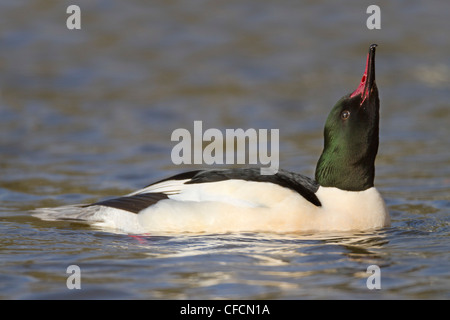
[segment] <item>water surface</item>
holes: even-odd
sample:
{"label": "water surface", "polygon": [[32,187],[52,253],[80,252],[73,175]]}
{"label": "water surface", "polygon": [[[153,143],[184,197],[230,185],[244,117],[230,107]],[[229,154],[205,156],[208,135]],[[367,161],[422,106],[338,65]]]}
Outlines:
{"label": "water surface", "polygon": [[[30,1],[5,1],[1,2],[0,68],[0,299],[51,299],[55,298],[116,299],[448,299],[450,283],[449,240],[450,184],[450,75],[449,4],[443,1],[379,3],[382,14],[382,30],[368,30],[365,23],[367,3],[355,0],[342,5],[329,1],[151,1],[78,1],[82,14],[82,30],[68,30],[65,26],[67,2],[46,0]],[[362,233],[298,234],[245,233],[237,234],[159,234],[136,237],[97,230],[74,222],[44,222],[30,216],[29,209],[94,201],[131,192],[161,178],[196,167],[172,164],[170,134],[177,128],[193,129],[193,120],[202,120],[205,128],[253,128],[280,129],[280,167],[312,176],[322,147],[322,130],[328,111],[341,96],[356,89],[363,71],[367,47],[377,42],[377,79],[381,102],[380,150],[377,160],[376,184],[386,200],[393,222],[390,228]],[[66,286],[68,265],[79,265],[82,273],[81,290],[69,290]],[[379,265],[381,272],[381,290],[369,290],[366,285],[369,265]]]}

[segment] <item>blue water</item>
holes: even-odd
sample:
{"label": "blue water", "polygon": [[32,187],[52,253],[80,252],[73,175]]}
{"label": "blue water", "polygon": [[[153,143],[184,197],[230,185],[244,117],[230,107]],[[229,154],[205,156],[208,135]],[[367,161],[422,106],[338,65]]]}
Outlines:
{"label": "blue water", "polygon": [[[366,29],[367,4],[353,0],[344,5],[328,1],[156,1],[131,1],[78,1],[82,14],[81,30],[68,30],[65,24],[67,3],[47,0],[31,2],[6,0],[1,2],[0,65],[0,299],[359,299],[449,299],[450,278],[449,247],[450,178],[450,105],[450,41],[447,35],[449,4],[441,1],[381,3],[381,30]],[[205,128],[263,128],[280,130],[280,167],[312,176],[322,147],[322,130],[328,111],[341,96],[355,89],[363,72],[367,47],[377,42],[377,81],[381,98],[380,148],[376,166],[376,185],[385,199],[392,218],[392,227],[363,233],[280,234],[268,233],[194,234],[155,234],[137,237],[108,232],[69,221],[47,222],[30,216],[30,209],[91,202],[131,192],[161,178],[199,166],[175,166],[169,157],[175,143],[169,140],[175,128],[192,129],[194,120],[202,120]],[[67,288],[68,266],[77,264],[81,271],[81,290]],[[381,288],[370,290],[366,286],[370,264],[380,267]]]}

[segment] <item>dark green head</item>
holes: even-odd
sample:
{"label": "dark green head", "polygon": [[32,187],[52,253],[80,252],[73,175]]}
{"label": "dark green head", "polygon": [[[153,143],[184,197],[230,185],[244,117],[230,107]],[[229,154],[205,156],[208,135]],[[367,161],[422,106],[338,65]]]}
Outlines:
{"label": "dark green head", "polygon": [[379,100],[378,91],[375,81],[375,49],[377,45],[373,44],[369,49],[365,71],[360,84],[354,92],[341,98],[332,109],[326,121],[324,132],[324,149],[316,168],[315,179],[323,187],[336,187],[343,190],[354,191],[362,191],[374,186],[375,166],[374,162],[378,150],[379,138]]}

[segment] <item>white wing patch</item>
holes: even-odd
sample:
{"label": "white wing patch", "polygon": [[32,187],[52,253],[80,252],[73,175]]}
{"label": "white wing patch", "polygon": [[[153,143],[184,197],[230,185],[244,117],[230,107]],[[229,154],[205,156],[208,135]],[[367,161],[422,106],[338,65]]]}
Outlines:
{"label": "white wing patch", "polygon": [[139,194],[148,193],[163,193],[167,195],[171,195],[179,193],[182,190],[186,188],[185,182],[190,181],[190,179],[186,179],[182,180],[171,180],[163,181],[159,183],[153,184],[149,186],[131,193],[125,196],[131,196]]}
{"label": "white wing patch", "polygon": [[169,180],[154,184],[126,195],[131,196],[139,194],[150,193],[163,193],[167,195],[170,200],[182,202],[186,201],[203,202],[212,202],[225,203],[241,207],[265,207],[270,206],[274,191],[283,192],[283,197],[286,192],[290,193],[292,191],[271,183],[265,183],[233,179],[214,182],[210,182],[187,184],[192,179],[185,179],[181,180]]}
{"label": "white wing patch", "polygon": [[167,195],[169,199],[178,202],[209,202],[224,203],[240,207],[271,207],[274,203],[283,199],[287,194],[291,195],[293,191],[271,183],[265,183],[235,179],[212,182],[186,184],[190,179],[182,180],[169,180],[154,184],[130,194],[128,196],[147,193],[163,193]]}

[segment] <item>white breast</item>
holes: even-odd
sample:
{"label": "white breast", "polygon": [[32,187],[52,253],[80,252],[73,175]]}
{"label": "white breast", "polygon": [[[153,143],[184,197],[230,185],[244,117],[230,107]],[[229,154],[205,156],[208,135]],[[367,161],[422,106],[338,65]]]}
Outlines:
{"label": "white breast", "polygon": [[316,194],[322,204],[322,209],[320,213],[321,217],[318,219],[322,221],[317,225],[322,229],[330,230],[334,229],[339,230],[363,230],[390,226],[390,217],[384,201],[377,189],[373,187],[366,190],[357,192],[353,191],[346,191],[331,187],[320,187]]}

